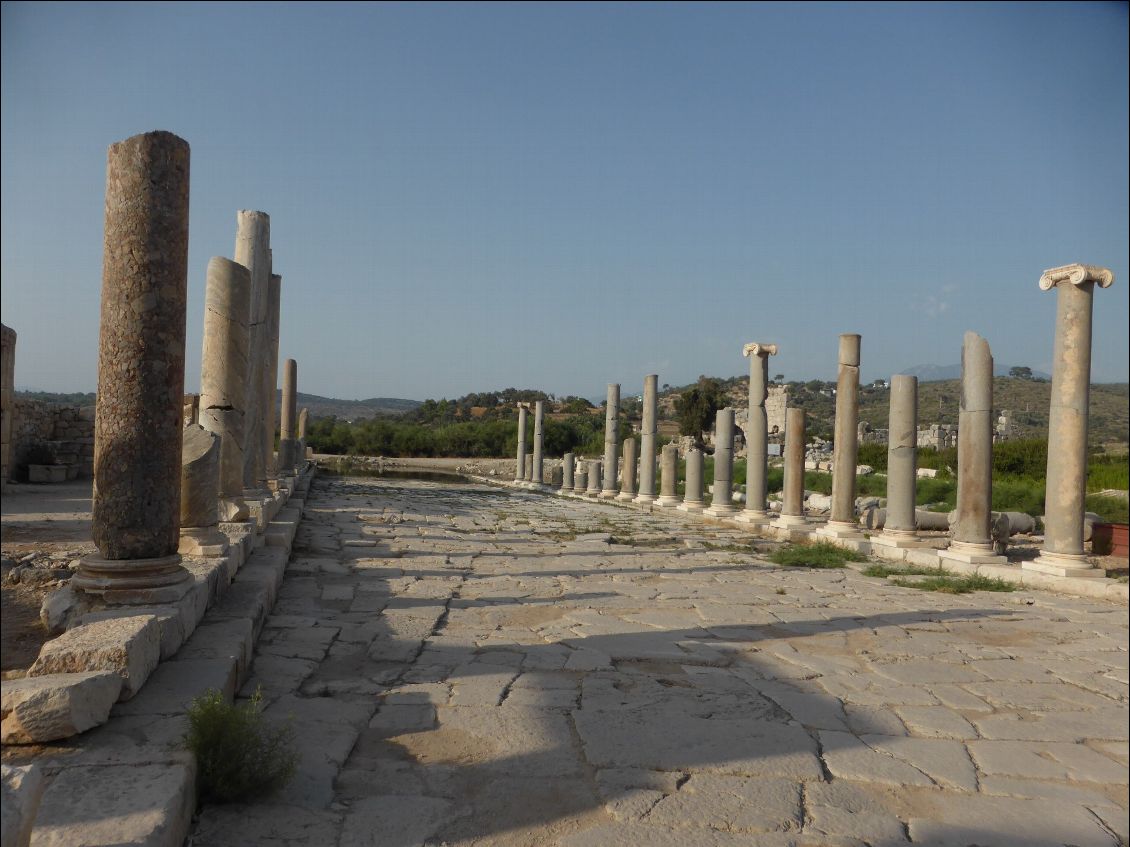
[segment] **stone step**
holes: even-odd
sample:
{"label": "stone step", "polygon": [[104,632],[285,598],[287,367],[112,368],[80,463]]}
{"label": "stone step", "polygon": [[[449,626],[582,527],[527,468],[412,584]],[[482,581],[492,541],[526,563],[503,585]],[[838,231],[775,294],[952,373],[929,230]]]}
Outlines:
{"label": "stone step", "polygon": [[87,672],[50,674],[0,682],[2,692],[2,727],[0,739],[4,744],[42,743],[70,737],[105,723],[122,690],[122,678],[115,671],[91,671]]}

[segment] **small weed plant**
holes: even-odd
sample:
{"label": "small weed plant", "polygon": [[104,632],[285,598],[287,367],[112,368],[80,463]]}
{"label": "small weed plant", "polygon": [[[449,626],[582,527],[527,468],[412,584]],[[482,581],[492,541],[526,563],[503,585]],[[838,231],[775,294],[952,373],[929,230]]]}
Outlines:
{"label": "small weed plant", "polygon": [[825,542],[811,544],[793,544],[780,548],[769,555],[770,561],[782,565],[815,568],[843,568],[848,561],[859,562],[867,560],[860,553]]}
{"label": "small weed plant", "polygon": [[296,772],[298,756],[293,746],[294,734],[291,724],[271,724],[262,716],[262,696],[259,690],[248,700],[239,704],[229,704],[221,692],[211,689],[193,701],[188,711],[189,729],[185,737],[185,746],[196,755],[198,770],[198,794],[202,802],[230,803],[247,801],[267,796],[284,786]]}

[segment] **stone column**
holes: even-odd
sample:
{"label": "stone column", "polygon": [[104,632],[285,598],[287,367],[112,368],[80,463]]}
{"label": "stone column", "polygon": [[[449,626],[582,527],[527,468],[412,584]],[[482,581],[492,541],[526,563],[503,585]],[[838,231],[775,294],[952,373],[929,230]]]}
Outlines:
{"label": "stone column", "polygon": [[768,430],[766,404],[768,393],[768,356],[777,354],[778,346],[774,344],[749,343],[743,346],[743,356],[750,358],[749,405],[749,415],[746,430],[746,456],[747,472],[745,508],[737,518],[740,522],[752,524],[766,524],[772,520],[767,510]]}
{"label": "stone column", "polygon": [[670,443],[663,447],[661,454],[661,492],[659,498],[654,501],[655,505],[663,507],[676,507],[680,502],[677,492],[677,475],[679,458],[677,445]]}
{"label": "stone column", "polygon": [[714,467],[714,490],[711,506],[703,513],[713,517],[727,517],[736,514],[739,510],[732,500],[734,421],[734,411],[731,407],[716,411]]}
{"label": "stone column", "polygon": [[606,394],[605,439],[604,457],[602,466],[604,477],[600,496],[604,498],[614,498],[618,495],[617,480],[619,441],[618,417],[620,402],[620,384],[608,384]]}
{"label": "stone column", "polygon": [[296,398],[297,390],[297,362],[293,359],[287,359],[284,365],[280,424],[279,459],[279,474],[289,476],[294,475],[297,458],[296,418],[297,414]]}
{"label": "stone column", "polygon": [[263,370],[267,361],[268,295],[270,271],[270,217],[264,212],[242,210],[237,213],[237,232],[234,255],[235,262],[249,269],[251,283],[250,292],[248,370],[245,397],[245,410],[244,490],[247,497],[258,500],[269,496],[266,487],[266,470],[262,448],[263,411],[264,403],[262,396],[264,381]]}
{"label": "stone column", "polygon": [[920,546],[917,534],[916,512],[918,380],[916,376],[893,375],[890,390],[886,519],[882,535],[872,536],[871,541],[873,545],[897,548]]}
{"label": "stone column", "polygon": [[975,333],[965,332],[962,356],[962,381],[958,431],[958,465],[957,498],[952,538],[949,547],[939,552],[939,557],[969,563],[1006,563],[1005,557],[994,555],[991,527],[993,421],[992,417],[993,359],[987,341]]}
{"label": "stone column", "polygon": [[223,556],[229,549],[228,539],[219,529],[218,503],[216,493],[219,486],[221,451],[221,438],[199,425],[190,425],[183,430],[181,473],[180,535],[178,552],[187,555],[209,557]]}
{"label": "stone column", "polygon": [[573,493],[576,496],[583,496],[587,488],[588,473],[587,462],[583,460],[578,463],[575,471]]}
{"label": "stone column", "polygon": [[858,434],[860,334],[841,334],[839,340],[839,359],[835,414],[835,423],[833,455],[832,507],[829,522],[818,530],[818,534],[836,538],[857,538],[862,536],[855,513],[856,471],[858,460]]}
{"label": "stone column", "polygon": [[1023,568],[1059,576],[1103,577],[1106,571],[1091,566],[1084,553],[1084,521],[1087,463],[1087,443],[1093,299],[1095,285],[1105,289],[1113,283],[1113,272],[1102,267],[1074,264],[1045,271],[1040,280],[1041,290],[1057,290],[1057,309],[1049,422],[1049,445],[1047,466],[1044,545],[1036,560],[1023,562]]}
{"label": "stone column", "polygon": [[680,511],[691,512],[703,512],[705,505],[703,491],[704,459],[703,452],[697,448],[692,448],[687,451],[686,458],[686,486],[682,504],[677,507]]}
{"label": "stone column", "polygon": [[248,369],[250,294],[250,273],[245,267],[225,258],[213,257],[209,262],[207,270],[201,375],[200,425],[220,438],[219,478],[220,518],[225,521],[246,521],[250,514],[243,497],[247,374]]}
{"label": "stone column", "polygon": [[586,496],[593,497],[600,496],[602,476],[601,478],[602,463],[600,459],[593,459],[588,461],[587,488],[585,492]]}
{"label": "stone column", "polygon": [[575,468],[574,461],[574,454],[571,452],[566,452],[563,457],[562,464],[562,480],[561,487],[558,493],[563,495],[572,492],[574,484],[574,472]]}
{"label": "stone column", "polygon": [[516,460],[516,469],[515,482],[522,482],[525,478],[526,452],[526,437],[528,404],[524,403],[518,403],[518,438]]}
{"label": "stone column", "polygon": [[631,501],[635,497],[636,477],[636,442],[634,437],[628,437],[623,443],[623,467],[621,477],[622,482],[620,491],[616,498],[620,501]]}
{"label": "stone column", "polygon": [[150,132],[112,145],[108,152],[98,378],[96,411],[92,535],[99,554],[84,558],[71,586],[115,602],[175,602],[194,584],[191,576],[180,564],[179,545],[189,211],[189,144],[169,132]]}
{"label": "stone column", "polygon": [[306,442],[309,414],[308,409],[304,407],[300,411],[298,415],[297,432],[298,442],[299,440],[297,461],[298,467],[304,467],[306,463],[306,454],[307,446]]}
{"label": "stone column", "polygon": [[808,524],[804,514],[804,489],[806,434],[806,414],[803,408],[788,407],[786,411],[784,481],[782,496],[782,510],[780,516],[773,522],[773,526],[785,529],[792,529]]}
{"label": "stone column", "polygon": [[12,420],[14,409],[14,362],[17,334],[12,328],[0,324],[0,491],[5,488],[11,472]]}
{"label": "stone column", "polygon": [[526,463],[524,471],[524,481],[528,483],[532,483],[533,477],[533,467],[532,456],[526,456]]}
{"label": "stone column", "polygon": [[541,486],[544,480],[543,465],[543,439],[544,417],[544,401],[538,400],[535,404],[532,465],[532,482],[536,485]]}
{"label": "stone column", "polygon": [[644,385],[640,448],[639,481],[638,493],[633,502],[640,503],[649,503],[655,501],[655,474],[656,456],[655,452],[658,412],[657,402],[658,388],[658,376],[654,374],[645,377]]}
{"label": "stone column", "polygon": [[268,478],[276,477],[280,470],[275,457],[275,445],[276,425],[278,418],[277,411],[279,403],[278,383],[280,327],[281,287],[281,276],[277,274],[269,274],[268,291],[266,341],[266,366],[263,374],[265,381],[263,396],[265,403],[263,412],[262,447],[264,458],[264,464]]}

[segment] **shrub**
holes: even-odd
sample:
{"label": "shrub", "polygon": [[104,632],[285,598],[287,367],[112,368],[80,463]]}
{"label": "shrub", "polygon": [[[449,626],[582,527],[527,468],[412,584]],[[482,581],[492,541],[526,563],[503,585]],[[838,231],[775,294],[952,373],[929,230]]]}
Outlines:
{"label": "shrub", "polygon": [[239,802],[267,796],[285,785],[296,772],[298,757],[293,748],[293,729],[290,724],[272,725],[263,717],[261,692],[257,690],[253,698],[238,705],[228,703],[221,692],[211,689],[193,700],[188,712],[189,729],[185,737],[185,746],[196,755],[198,769],[198,796],[202,802]]}

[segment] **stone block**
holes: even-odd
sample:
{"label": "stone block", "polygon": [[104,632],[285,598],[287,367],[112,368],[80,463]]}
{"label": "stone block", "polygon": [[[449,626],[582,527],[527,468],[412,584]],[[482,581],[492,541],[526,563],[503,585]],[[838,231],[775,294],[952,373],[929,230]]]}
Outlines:
{"label": "stone block", "polygon": [[5,764],[0,767],[0,843],[5,847],[26,847],[30,842],[32,828],[44,790],[45,784],[41,769],[36,765],[12,766]]}
{"label": "stone block", "polygon": [[193,699],[213,689],[221,692],[227,701],[231,701],[237,688],[238,662],[235,656],[211,659],[176,660],[164,663],[154,672],[144,689],[137,697],[114,708],[113,715],[176,715],[186,712]]}
{"label": "stone block", "polygon": [[254,630],[251,620],[244,618],[234,618],[228,620],[206,623],[198,627],[189,642],[183,646],[177,657],[180,661],[187,660],[233,658],[236,662],[239,685],[245,680],[249,671],[254,649]]}
{"label": "stone block", "polygon": [[106,722],[111,708],[118,698],[122,687],[122,678],[114,671],[90,671],[92,672],[52,674],[0,682],[2,693],[0,740],[5,744],[22,744],[44,742],[71,737]]}
{"label": "stone block", "polygon": [[160,660],[161,644],[160,628],[156,617],[152,615],[133,615],[125,617],[98,621],[76,627],[44,645],[37,659],[28,672],[30,676],[100,670],[115,671],[123,680],[121,699],[127,700],[139,691]]}
{"label": "stone block", "polygon": [[196,621],[180,606],[164,606],[114,608],[94,611],[84,614],[79,620],[80,625],[106,620],[117,619],[139,615],[152,615],[156,617],[160,632],[160,658],[163,660],[172,658],[195,627]]}

